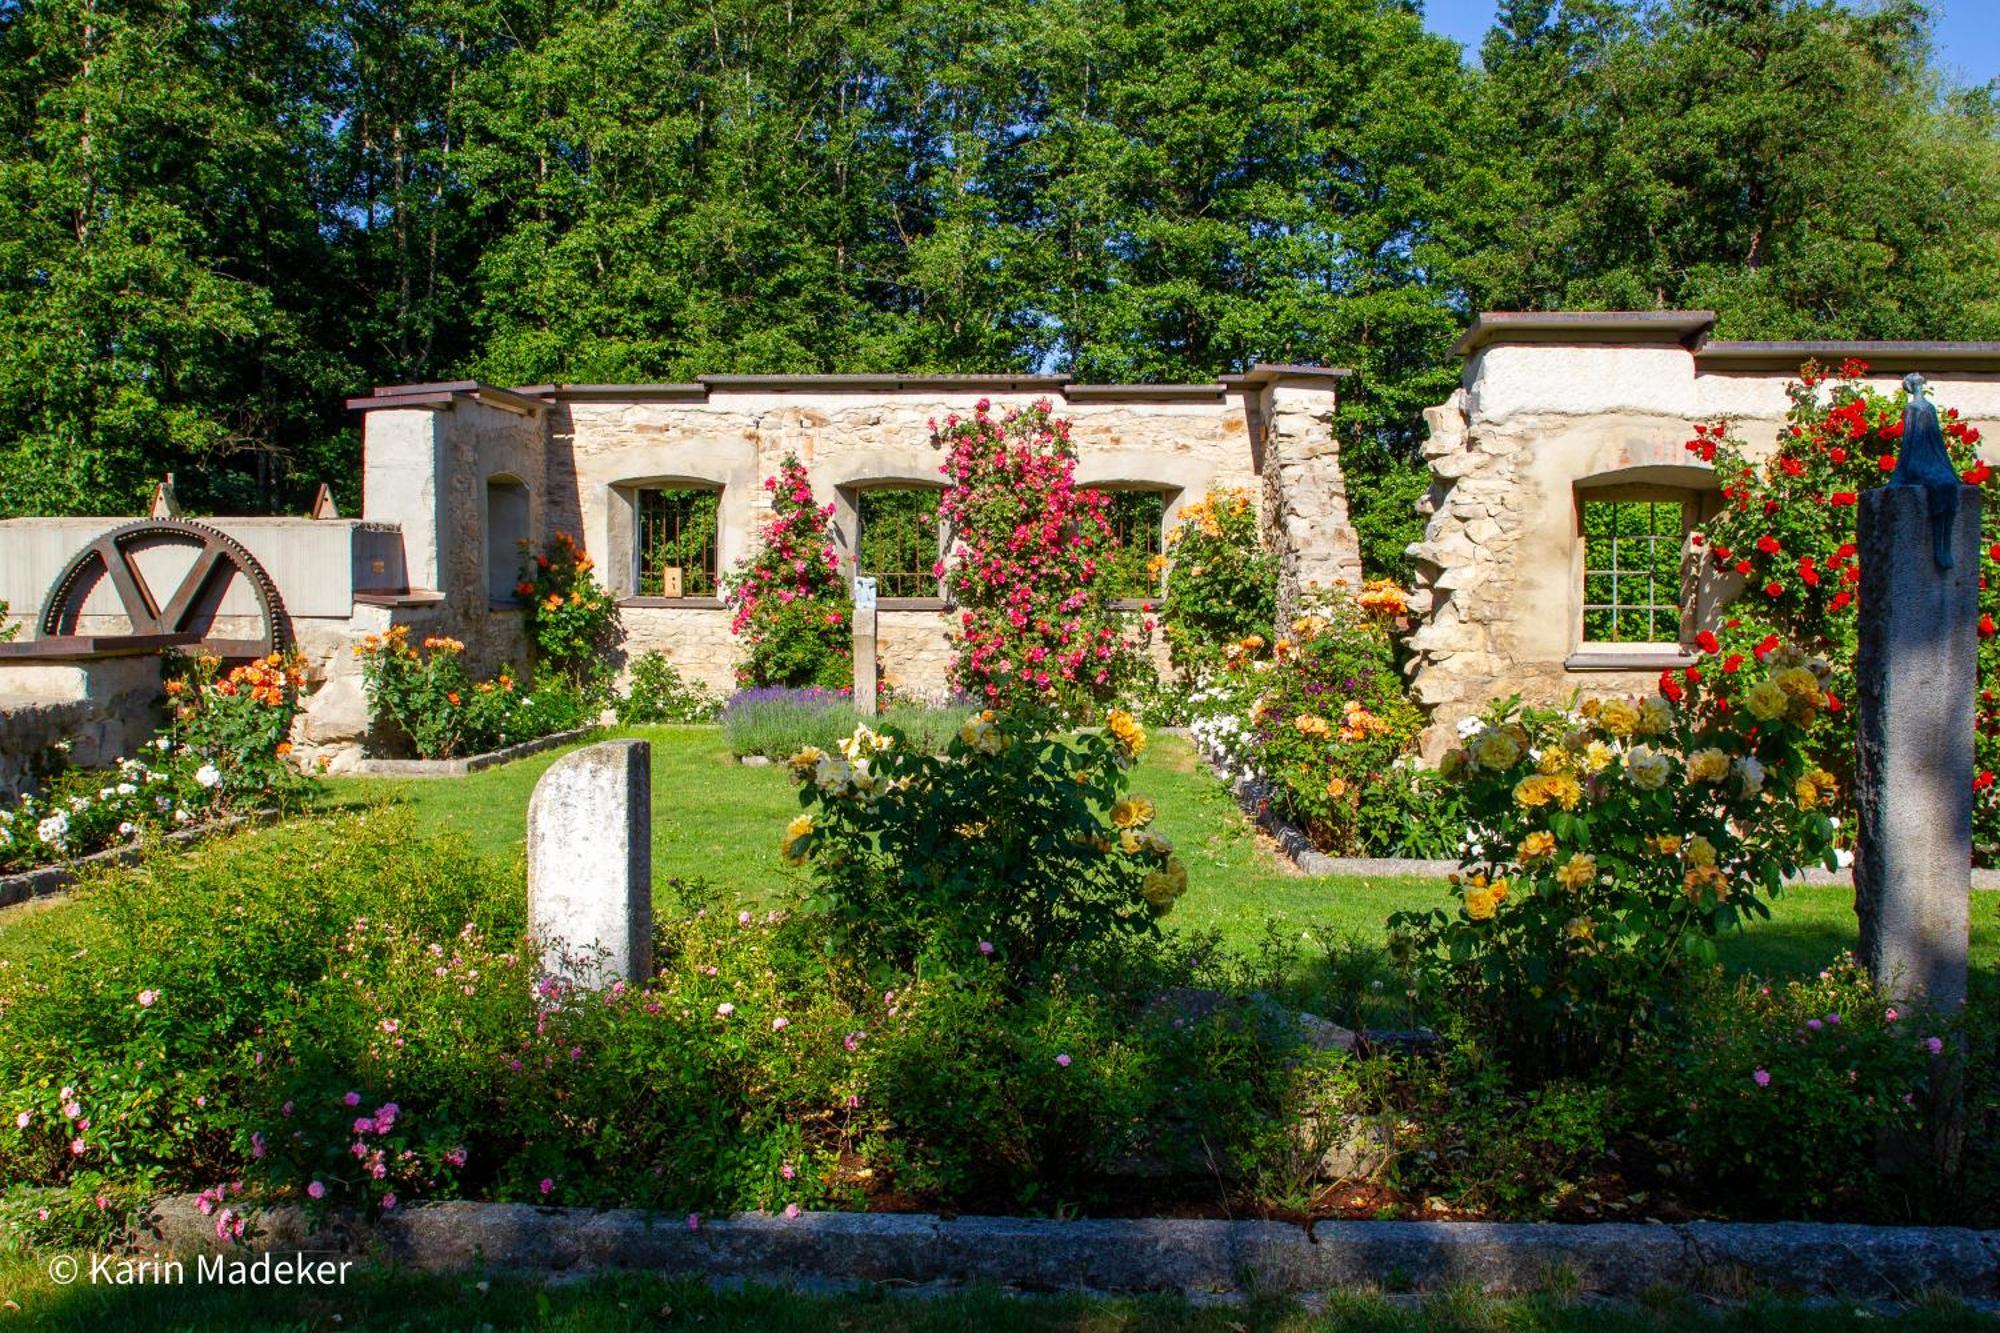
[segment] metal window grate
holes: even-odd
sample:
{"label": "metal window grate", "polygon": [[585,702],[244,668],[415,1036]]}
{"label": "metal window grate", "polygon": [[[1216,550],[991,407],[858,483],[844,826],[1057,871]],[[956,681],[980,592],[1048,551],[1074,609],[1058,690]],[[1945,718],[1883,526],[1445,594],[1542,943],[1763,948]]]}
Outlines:
{"label": "metal window grate", "polygon": [[650,488],[639,493],[639,562],[638,593],[642,596],[687,597],[713,597],[717,595],[717,535],[720,492],[714,488]]}
{"label": "metal window grate", "polygon": [[1113,599],[1142,600],[1159,597],[1163,578],[1153,563],[1164,551],[1165,493],[1156,490],[1106,490],[1105,516],[1112,533],[1113,548],[1101,564],[1106,588]]}
{"label": "metal window grate", "polygon": [[1679,640],[1687,512],[1684,501],[1586,501],[1582,507],[1584,583],[1583,639],[1588,642],[1619,643],[1665,643]]}
{"label": "metal window grate", "polygon": [[938,528],[940,493],[936,488],[879,488],[864,489],[857,494],[858,550],[858,574],[875,578],[879,597],[935,599],[941,595],[935,567],[939,558]]}

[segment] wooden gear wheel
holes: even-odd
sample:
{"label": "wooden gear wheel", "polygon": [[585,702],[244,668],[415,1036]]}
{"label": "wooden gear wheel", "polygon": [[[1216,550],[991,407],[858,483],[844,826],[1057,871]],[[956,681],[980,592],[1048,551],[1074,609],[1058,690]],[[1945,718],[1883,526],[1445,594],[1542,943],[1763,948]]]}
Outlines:
{"label": "wooden gear wheel", "polygon": [[[281,594],[260,563],[235,539],[207,525],[179,519],[149,519],[128,524],[101,535],[72,558],[52,586],[40,614],[40,634],[45,638],[74,636],[86,602],[101,580],[107,577],[130,624],[130,636],[169,635],[203,632],[215,609],[209,593],[219,593],[233,574],[255,599],[263,630],[256,638],[206,636],[199,647],[223,659],[251,659],[286,649],[290,640]],[[135,557],[142,551],[162,546],[194,547],[194,560],[164,603],[153,590]]]}

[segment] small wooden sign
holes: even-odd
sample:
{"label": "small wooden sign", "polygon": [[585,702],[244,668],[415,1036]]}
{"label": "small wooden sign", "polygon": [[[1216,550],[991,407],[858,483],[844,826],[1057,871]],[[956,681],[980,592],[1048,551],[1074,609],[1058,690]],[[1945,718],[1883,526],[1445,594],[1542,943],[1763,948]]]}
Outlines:
{"label": "small wooden sign", "polygon": [[338,518],[339,514],[329,486],[322,481],[319,486],[309,514],[310,519],[325,520]]}
{"label": "small wooden sign", "polygon": [[168,472],[157,486],[151,504],[150,517],[154,519],[171,519],[179,517],[180,511],[174,489],[174,475]]}
{"label": "small wooden sign", "polygon": [[661,571],[661,590],[659,595],[666,598],[679,598],[683,596],[683,569],[678,566],[664,566]]}

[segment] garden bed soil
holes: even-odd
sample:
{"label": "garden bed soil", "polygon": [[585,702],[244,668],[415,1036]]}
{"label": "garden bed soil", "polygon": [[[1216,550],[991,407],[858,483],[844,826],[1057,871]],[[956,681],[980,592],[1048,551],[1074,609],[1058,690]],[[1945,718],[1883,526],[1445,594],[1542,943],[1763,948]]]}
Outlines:
{"label": "garden bed soil", "polygon": [[0,876],[0,909],[59,894],[76,883],[81,873],[92,868],[132,865],[151,851],[170,845],[187,845],[250,822],[274,818],[276,812],[265,810],[243,815],[231,815],[173,831],[155,839],[137,839],[76,859]]}
{"label": "garden bed soil", "polygon": [[419,779],[460,777],[583,740],[602,728],[593,726],[552,734],[492,751],[449,759],[434,760],[371,758],[362,759],[348,772],[355,776]]}
{"label": "garden bed soil", "polygon": [[[1631,1298],[1662,1287],[1739,1298],[1763,1290],[1826,1298],[1911,1300],[1926,1292],[1952,1292],[1975,1301],[2000,1298],[2000,1233],[1957,1228],[1790,1223],[1586,1224],[1330,1221],[1304,1226],[1279,1222],[1154,1217],[1086,1220],[825,1212],[788,1218],[757,1214],[720,1219],[507,1204],[444,1202],[413,1205],[365,1222],[346,1214],[316,1219],[289,1203],[253,1212],[252,1239],[242,1250],[327,1257],[371,1253],[424,1272],[496,1271],[569,1276],[602,1269],[764,1280],[803,1279],[898,1284],[988,1284],[1024,1290],[1299,1293],[1360,1286],[1423,1290],[1468,1283],[1493,1294],[1537,1291],[1559,1279],[1585,1294]],[[127,1238],[135,1249],[180,1255],[220,1252],[213,1219],[199,1211],[195,1195],[161,1199]]]}

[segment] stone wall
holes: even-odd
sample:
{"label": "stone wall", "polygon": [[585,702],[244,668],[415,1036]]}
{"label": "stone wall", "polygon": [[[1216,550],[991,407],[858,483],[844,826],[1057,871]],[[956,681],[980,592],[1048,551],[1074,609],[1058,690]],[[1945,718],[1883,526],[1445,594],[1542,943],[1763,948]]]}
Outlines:
{"label": "stone wall", "polygon": [[[1485,316],[1459,344],[1468,361],[1461,389],[1425,414],[1432,485],[1420,507],[1430,516],[1423,540],[1408,549],[1416,565],[1411,672],[1417,698],[1433,712],[1424,752],[1433,758],[1447,748],[1456,725],[1496,698],[1516,693],[1538,702],[1654,689],[1660,669],[1689,660],[1678,644],[1604,645],[1584,643],[1578,505],[1598,487],[1610,496],[1684,491],[1704,517],[1719,503],[1713,472],[1683,448],[1695,422],[1722,414],[1754,453],[1772,450],[1789,403],[1783,387],[1809,355],[1832,365],[1851,355],[1870,361],[1877,387],[1892,391],[1911,368],[1931,378],[1935,400],[1978,421],[2000,418],[2000,346],[1957,344],[1753,344],[1706,341],[1712,315],[1661,311],[1642,315]],[[1711,621],[1735,589],[1712,584],[1699,588],[1694,624]]]}
{"label": "stone wall", "polygon": [[[384,389],[353,404],[368,410],[365,443],[371,483],[413,544],[426,531],[438,533],[438,558],[412,557],[412,570],[431,570],[453,609],[479,606],[481,622],[452,630],[472,645],[502,612],[462,592],[481,566],[484,536],[470,497],[453,490],[505,472],[530,481],[537,542],[558,530],[580,534],[604,581],[623,601],[627,658],[657,648],[692,678],[727,691],[738,656],[727,609],[716,599],[638,597],[638,495],[648,486],[690,484],[720,489],[717,570],[726,573],[747,556],[768,508],[765,486],[789,453],[806,464],[818,501],[835,506],[834,540],[852,575],[858,492],[872,485],[942,485],[943,452],[932,443],[932,425],[987,400],[997,412],[1047,399],[1072,425],[1081,483],[1161,490],[1169,530],[1182,507],[1218,487],[1244,488],[1270,497],[1265,529],[1282,545],[1287,586],[1359,576],[1358,544],[1349,525],[1333,423],[1335,371],[1262,366],[1209,385],[1085,387],[1050,377],[715,376],[684,386],[545,386],[506,392],[469,384]],[[885,680],[907,691],[935,696],[944,691],[952,625],[941,600],[884,608],[880,641]],[[428,465],[457,479],[437,486],[414,474]]]}
{"label": "stone wall", "polygon": [[160,665],[158,656],[149,653],[84,661],[0,659],[0,798],[11,799],[34,784],[52,766],[58,747],[67,747],[61,763],[85,768],[109,766],[118,759],[135,755],[163,720]]}

